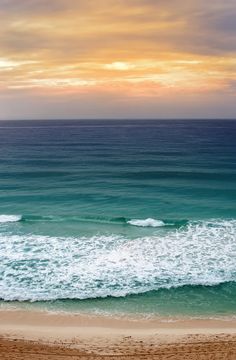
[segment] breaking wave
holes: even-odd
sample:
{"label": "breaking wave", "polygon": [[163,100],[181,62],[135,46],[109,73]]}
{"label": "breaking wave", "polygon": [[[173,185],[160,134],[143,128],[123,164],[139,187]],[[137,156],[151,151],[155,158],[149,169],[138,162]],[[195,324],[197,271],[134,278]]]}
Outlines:
{"label": "breaking wave", "polygon": [[15,235],[11,233],[1,233],[0,238],[0,290],[1,298],[5,300],[27,300],[82,299],[112,296],[116,297],[142,293],[165,288],[179,287],[187,285],[198,285],[211,286],[226,282],[236,282],[236,220],[211,220],[190,222],[186,226],[176,229],[168,228],[164,233],[131,239],[120,235],[98,235],[90,237],[57,237],[27,234],[23,235]]}
{"label": "breaking wave", "polygon": [[154,227],[169,226],[180,227],[185,225],[189,222],[186,220],[169,220],[165,219],[163,220],[150,218],[142,219],[132,219],[121,216],[122,217],[112,217],[112,218],[104,216],[91,216],[61,215],[55,215],[53,216],[47,215],[0,215],[0,223],[16,222],[20,221],[24,223],[51,222],[88,222],[102,224],[125,225],[129,225],[143,227]]}
{"label": "breaking wave", "polygon": [[141,219],[134,219],[127,221],[128,224],[136,226],[145,227],[158,227],[165,226],[165,224],[162,220],[158,220],[150,218],[148,218],[143,220]]}
{"label": "breaking wave", "polygon": [[22,219],[21,215],[0,215],[0,223],[16,222],[20,221]]}

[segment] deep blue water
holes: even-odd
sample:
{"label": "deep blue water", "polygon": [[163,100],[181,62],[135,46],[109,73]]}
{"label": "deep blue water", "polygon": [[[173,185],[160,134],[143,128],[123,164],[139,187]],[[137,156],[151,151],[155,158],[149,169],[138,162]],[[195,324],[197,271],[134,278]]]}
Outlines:
{"label": "deep blue water", "polygon": [[[66,121],[0,121],[0,298],[7,300],[57,300],[56,304],[80,309],[97,307],[102,309],[121,308],[129,311],[171,314],[176,312],[230,314],[235,312],[236,274],[236,121],[224,120],[181,121],[177,120],[122,120]],[[61,299],[74,299],[65,302]]]}

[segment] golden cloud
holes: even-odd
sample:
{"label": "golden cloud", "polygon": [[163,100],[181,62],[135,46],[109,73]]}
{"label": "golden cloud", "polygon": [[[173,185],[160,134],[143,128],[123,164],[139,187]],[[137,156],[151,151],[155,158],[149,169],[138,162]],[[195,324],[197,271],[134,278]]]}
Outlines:
{"label": "golden cloud", "polygon": [[84,92],[87,96],[101,92],[115,92],[119,98],[123,93],[125,97],[137,96],[145,98],[156,96],[165,98],[174,93],[209,93],[232,88],[232,81],[236,81],[236,27],[233,20],[236,13],[235,1],[230,0],[225,3],[219,0],[212,2],[174,0],[170,2],[162,0],[124,0],[118,1],[112,0],[88,1],[76,0],[23,0],[18,2],[9,0],[0,2],[0,10],[2,30],[0,36],[0,88],[2,93],[17,90],[47,91],[47,93],[68,92],[79,93]]}

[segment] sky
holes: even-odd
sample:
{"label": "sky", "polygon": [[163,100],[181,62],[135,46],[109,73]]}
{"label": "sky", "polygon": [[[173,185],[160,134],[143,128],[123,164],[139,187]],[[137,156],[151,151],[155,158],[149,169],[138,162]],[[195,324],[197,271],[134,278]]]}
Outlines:
{"label": "sky", "polygon": [[143,118],[236,118],[236,0],[41,0],[0,0],[1,31],[0,36],[0,120],[20,119]]}

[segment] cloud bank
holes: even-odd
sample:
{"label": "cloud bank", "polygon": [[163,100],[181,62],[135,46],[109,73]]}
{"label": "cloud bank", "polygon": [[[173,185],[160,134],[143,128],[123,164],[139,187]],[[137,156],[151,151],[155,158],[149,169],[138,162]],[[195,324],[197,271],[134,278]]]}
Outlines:
{"label": "cloud bank", "polygon": [[236,59],[236,3],[232,0],[223,1],[167,0],[86,0],[24,0],[17,2],[13,0],[2,0],[0,4],[1,27],[0,42],[0,99],[2,119],[21,118],[46,118],[145,117],[155,118],[166,117],[236,117],[235,105]]}

